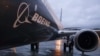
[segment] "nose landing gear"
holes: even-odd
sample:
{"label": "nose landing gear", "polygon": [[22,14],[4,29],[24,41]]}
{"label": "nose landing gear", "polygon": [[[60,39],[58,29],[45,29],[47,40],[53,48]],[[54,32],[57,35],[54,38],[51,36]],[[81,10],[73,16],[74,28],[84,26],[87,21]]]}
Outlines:
{"label": "nose landing gear", "polygon": [[39,50],[39,43],[32,43],[31,46],[31,51],[35,51],[38,52]]}

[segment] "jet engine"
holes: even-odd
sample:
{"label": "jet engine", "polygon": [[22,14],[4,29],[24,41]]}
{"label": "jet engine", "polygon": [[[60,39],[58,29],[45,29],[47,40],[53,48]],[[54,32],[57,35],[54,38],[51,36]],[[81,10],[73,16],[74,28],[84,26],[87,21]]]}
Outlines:
{"label": "jet engine", "polygon": [[93,31],[89,30],[82,30],[78,32],[74,35],[74,39],[73,40],[75,44],[75,46],[79,51],[88,52],[96,50],[98,46],[99,41],[99,37],[97,33]]}

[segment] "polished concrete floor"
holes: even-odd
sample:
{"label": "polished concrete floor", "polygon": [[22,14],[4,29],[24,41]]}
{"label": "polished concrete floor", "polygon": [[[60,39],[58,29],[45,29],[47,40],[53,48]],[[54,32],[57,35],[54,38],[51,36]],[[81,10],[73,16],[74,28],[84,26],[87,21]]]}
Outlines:
{"label": "polished concrete floor", "polygon": [[[20,46],[22,47],[16,47],[16,49],[12,49],[0,50],[0,56],[100,56],[100,48],[99,48],[95,51],[91,52],[87,52],[83,54],[74,47],[74,49],[73,53],[71,53],[67,52],[69,51],[63,52],[63,43],[62,45],[61,40],[57,40],[59,41],[52,41],[46,42],[42,42],[38,45],[40,45],[39,48],[39,52],[38,53],[36,52],[31,52],[30,49],[30,45]],[[68,48],[65,49],[68,50]]]}

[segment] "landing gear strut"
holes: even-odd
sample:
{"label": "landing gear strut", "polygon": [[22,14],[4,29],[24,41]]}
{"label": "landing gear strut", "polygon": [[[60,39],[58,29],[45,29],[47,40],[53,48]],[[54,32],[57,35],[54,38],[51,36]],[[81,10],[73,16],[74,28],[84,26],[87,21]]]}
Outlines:
{"label": "landing gear strut", "polygon": [[66,52],[66,48],[69,47],[65,44],[67,43],[64,43],[63,47],[65,48],[63,48],[64,52]]}
{"label": "landing gear strut", "polygon": [[82,51],[82,55],[84,55],[84,51]]}
{"label": "landing gear strut", "polygon": [[69,36],[71,37],[68,37],[64,39],[65,41],[64,42],[64,46],[63,44],[64,48],[64,52],[66,52],[66,48],[68,47],[69,49],[69,53],[73,53],[73,44],[74,46],[73,36]]}
{"label": "landing gear strut", "polygon": [[31,51],[37,51],[38,53],[39,47],[39,43],[32,43],[31,46]]}
{"label": "landing gear strut", "polygon": [[73,43],[72,42],[67,44],[65,42],[63,46],[64,46],[64,52],[66,52],[66,48],[68,47],[69,51],[68,49],[69,53],[72,53],[73,51]]}

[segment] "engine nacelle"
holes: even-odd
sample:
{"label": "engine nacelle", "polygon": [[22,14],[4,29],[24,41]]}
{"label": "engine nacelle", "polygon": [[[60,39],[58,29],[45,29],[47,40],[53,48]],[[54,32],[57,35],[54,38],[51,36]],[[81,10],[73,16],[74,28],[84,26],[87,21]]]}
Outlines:
{"label": "engine nacelle", "polygon": [[97,33],[91,30],[82,30],[78,32],[77,32],[74,37],[74,39],[75,47],[80,51],[88,52],[96,50],[98,46],[99,41],[99,37]]}

